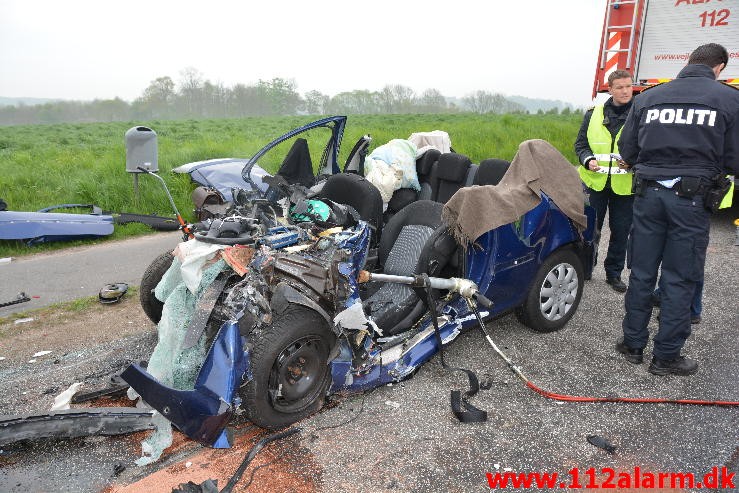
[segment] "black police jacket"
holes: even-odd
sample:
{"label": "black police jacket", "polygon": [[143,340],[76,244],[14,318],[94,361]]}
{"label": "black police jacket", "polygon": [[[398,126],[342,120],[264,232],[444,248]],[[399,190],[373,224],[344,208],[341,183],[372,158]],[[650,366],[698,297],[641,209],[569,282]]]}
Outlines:
{"label": "black police jacket", "polygon": [[635,167],[637,175],[650,179],[666,179],[684,176],[699,176],[710,178],[720,173],[735,174],[739,171],[739,90],[716,81],[712,69],[706,65],[692,64],[682,69],[675,80],[652,88],[635,97],[633,105],[619,140],[619,150],[624,160]]}

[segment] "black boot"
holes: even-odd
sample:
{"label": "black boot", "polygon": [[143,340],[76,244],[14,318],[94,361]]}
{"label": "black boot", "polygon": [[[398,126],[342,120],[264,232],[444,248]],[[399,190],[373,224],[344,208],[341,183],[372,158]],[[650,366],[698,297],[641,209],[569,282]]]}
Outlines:
{"label": "black boot", "polygon": [[615,292],[623,293],[627,291],[627,285],[622,281],[620,277],[607,277],[606,283],[610,285]]}
{"label": "black boot", "polygon": [[629,362],[633,364],[641,364],[643,361],[643,349],[634,349],[626,345],[623,338],[617,342],[615,347],[618,352],[624,355],[625,359]]}
{"label": "black boot", "polygon": [[685,376],[691,375],[696,373],[699,365],[696,361],[683,356],[679,356],[669,360],[665,360],[654,357],[648,369],[649,372],[656,375],[663,376],[670,374]]}

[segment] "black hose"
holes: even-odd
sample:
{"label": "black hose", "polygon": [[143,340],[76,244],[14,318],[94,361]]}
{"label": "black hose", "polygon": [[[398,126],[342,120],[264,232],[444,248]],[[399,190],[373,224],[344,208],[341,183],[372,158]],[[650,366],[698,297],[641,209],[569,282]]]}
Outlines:
{"label": "black hose", "polygon": [[230,479],[226,486],[219,493],[231,493],[236,484],[241,478],[251,462],[254,458],[268,443],[288,437],[301,431],[301,428],[290,428],[292,429],[270,435],[258,441],[250,450],[242,463]]}

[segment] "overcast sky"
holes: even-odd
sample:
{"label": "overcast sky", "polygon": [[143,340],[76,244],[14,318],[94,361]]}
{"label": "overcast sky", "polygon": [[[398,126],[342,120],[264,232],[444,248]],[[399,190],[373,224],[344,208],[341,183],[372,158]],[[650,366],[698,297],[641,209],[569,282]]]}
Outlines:
{"label": "overcast sky", "polygon": [[237,83],[251,84],[276,77],[294,79],[301,94],[314,89],[329,95],[356,89],[378,90],[387,84],[403,84],[419,93],[430,87],[440,90],[445,96],[462,97],[477,89],[535,98],[558,99],[580,106],[589,105],[606,0],[444,0],[303,1],[281,0],[176,0],[121,1],[113,0],[0,0],[0,96],[55,98],[84,100],[115,98],[133,101],[156,77],[169,76],[178,84],[183,68],[194,67],[208,80],[231,86]]}

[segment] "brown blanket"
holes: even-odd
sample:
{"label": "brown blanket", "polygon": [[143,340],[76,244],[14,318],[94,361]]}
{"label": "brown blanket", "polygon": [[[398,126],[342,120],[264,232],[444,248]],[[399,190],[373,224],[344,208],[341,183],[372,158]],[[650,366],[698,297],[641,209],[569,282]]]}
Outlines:
{"label": "brown blanket", "polygon": [[505,175],[497,186],[476,186],[462,188],[447,202],[443,210],[442,218],[460,244],[465,245],[475,240],[487,231],[516,220],[539,204],[541,191],[545,192],[561,210],[567,216],[583,231],[587,226],[587,221],[584,211],[584,195],[580,177],[574,166],[556,149],[543,139],[526,140],[520,144],[518,151]]}

